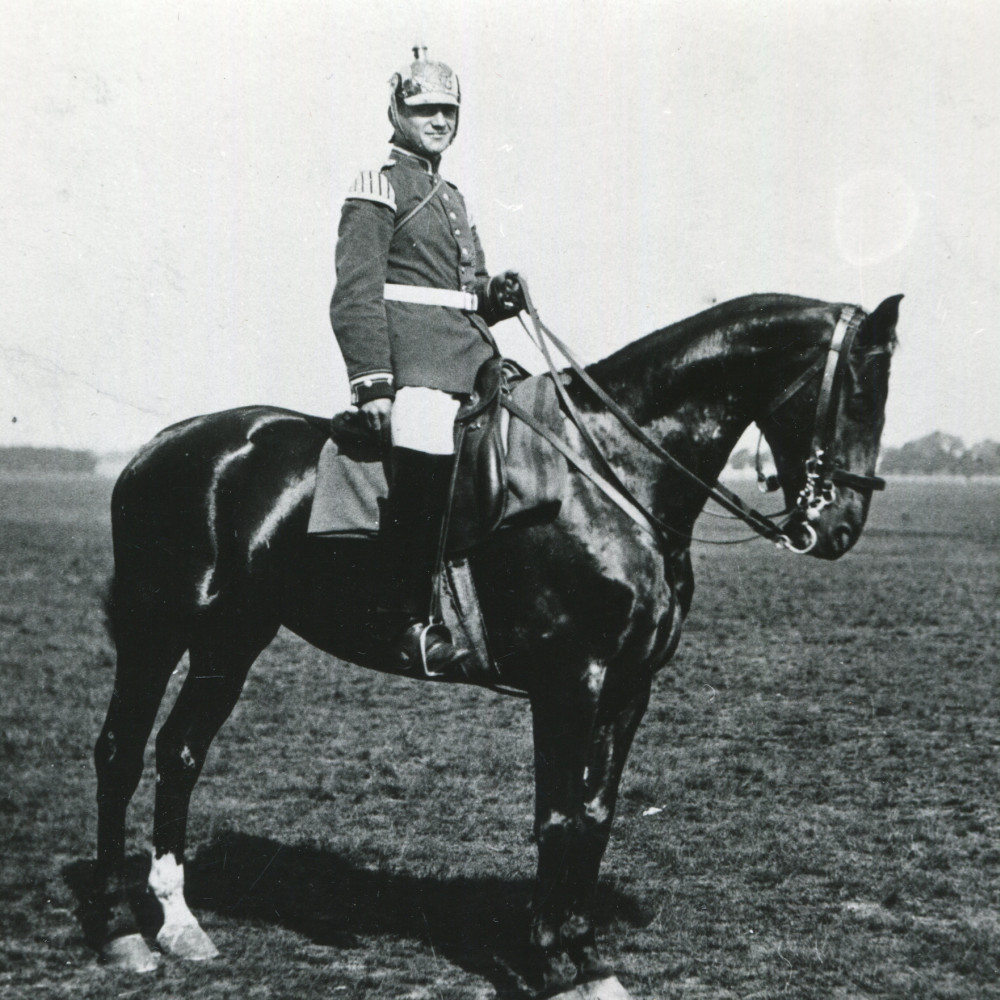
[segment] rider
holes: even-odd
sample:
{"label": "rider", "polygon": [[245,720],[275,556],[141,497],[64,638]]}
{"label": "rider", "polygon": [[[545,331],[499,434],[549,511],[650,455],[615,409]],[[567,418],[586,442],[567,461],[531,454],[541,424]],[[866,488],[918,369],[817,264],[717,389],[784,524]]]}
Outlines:
{"label": "rider", "polygon": [[459,676],[466,655],[454,647],[444,626],[429,624],[433,572],[448,492],[454,451],[453,424],[462,400],[471,392],[479,366],[498,352],[487,326],[518,313],[525,301],[516,271],[489,277],[479,239],[459,190],[437,174],[441,155],[453,141],[458,127],[460,98],[459,79],[446,64],[427,60],[426,49],[414,47],[414,61],[392,76],[388,114],[393,130],[388,158],[379,170],[363,170],[353,182],[342,209],[336,249],[336,284],[330,308],[333,330],[345,360],[353,401],[369,428],[391,443],[391,491],[380,533],[389,574],[386,613],[395,658],[399,667],[409,670],[423,662],[428,672]]}

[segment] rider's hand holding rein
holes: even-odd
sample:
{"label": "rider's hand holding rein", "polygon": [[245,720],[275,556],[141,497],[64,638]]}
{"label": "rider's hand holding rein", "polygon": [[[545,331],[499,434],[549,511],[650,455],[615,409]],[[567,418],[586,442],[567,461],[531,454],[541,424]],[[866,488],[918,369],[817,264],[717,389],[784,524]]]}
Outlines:
{"label": "rider's hand holding rein", "polygon": [[508,270],[493,277],[488,284],[487,294],[491,307],[500,315],[507,317],[512,317],[523,310],[527,309],[526,301],[518,271]]}

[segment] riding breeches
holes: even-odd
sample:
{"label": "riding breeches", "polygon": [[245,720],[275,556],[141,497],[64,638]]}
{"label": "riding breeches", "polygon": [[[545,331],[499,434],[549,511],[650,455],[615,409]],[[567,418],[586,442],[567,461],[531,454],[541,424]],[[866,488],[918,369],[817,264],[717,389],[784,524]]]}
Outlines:
{"label": "riding breeches", "polygon": [[461,404],[461,397],[441,390],[422,387],[403,386],[397,390],[391,413],[392,446],[435,455],[450,455],[454,453],[454,422]]}

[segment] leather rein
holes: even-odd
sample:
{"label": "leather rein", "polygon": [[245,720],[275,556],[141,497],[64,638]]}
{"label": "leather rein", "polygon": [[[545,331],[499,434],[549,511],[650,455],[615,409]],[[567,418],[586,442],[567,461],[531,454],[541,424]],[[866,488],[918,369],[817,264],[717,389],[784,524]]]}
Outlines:
{"label": "leather rein", "polygon": [[[850,349],[864,316],[860,309],[848,305],[842,310],[826,353],[806,369],[770,407],[763,421],[806,386],[822,368],[823,377],[817,402],[810,457],[806,461],[806,481],[794,508],[803,512],[809,542],[803,547],[797,547],[772,518],[747,505],[736,493],[719,483],[706,483],[649,436],[619,404],[586,372],[567,347],[541,320],[522,277],[521,282],[526,308],[534,328],[534,337],[521,319],[525,329],[544,357],[564,410],[590,451],[603,476],[590,471],[566,445],[553,436],[543,435],[641,526],[650,531],[659,542],[682,533],[661,521],[636,497],[612,467],[583,422],[566,389],[547,345],[549,340],[567,360],[574,373],[595,394],[604,406],[645,448],[706,493],[707,497],[749,526],[757,534],[799,555],[812,550],[818,538],[809,522],[817,519],[822,508],[835,501],[835,483],[859,490],[884,490],[886,481],[873,475],[861,475],[830,467],[824,457],[832,452],[840,405],[833,405]],[[523,420],[526,413],[513,411]]]}

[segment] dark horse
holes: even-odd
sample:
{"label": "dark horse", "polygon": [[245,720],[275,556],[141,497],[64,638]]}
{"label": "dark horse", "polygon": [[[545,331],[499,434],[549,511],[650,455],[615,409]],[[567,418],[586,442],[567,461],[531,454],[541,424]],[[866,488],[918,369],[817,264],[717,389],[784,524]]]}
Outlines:
{"label": "dark horse", "polygon": [[[714,484],[743,431],[756,420],[769,443],[790,515],[782,530],[791,546],[829,560],[847,553],[861,534],[871,500],[900,295],[886,300],[870,315],[855,307],[779,295],[758,295],[728,302],[647,336],[585,369],[662,450],[648,450],[595,400],[578,372],[568,378],[568,392],[614,471],[665,529],[645,531],[578,474],[570,475],[557,520],[494,533],[470,558],[494,655],[503,666],[503,682],[530,697],[535,745],[537,872],[524,975],[539,990],[550,995],[610,976],[597,953],[591,908],[626,756],[650,695],[652,677],[673,654],[694,589],[688,545],[707,491],[661,454],[663,449],[706,484]],[[140,778],[144,750],[168,679],[185,650],[190,654],[189,675],[156,741],[156,791],[150,888],[164,908],[159,948],[192,959],[217,954],[183,899],[183,864],[189,800],[211,742],[239,698],[249,667],[283,625],[336,658],[377,667],[368,635],[380,585],[369,541],[321,541],[306,535],[317,459],[329,431],[328,421],[262,405],[193,418],[163,431],[132,460],[116,484],[112,502],[115,572],[109,605],[118,666],[110,706],[95,752],[98,782],[98,905],[104,960],[140,970],[154,961],[126,904],[123,873],[126,808]],[[828,414],[823,450],[816,447],[817,408]],[[836,356],[845,315],[853,318],[852,338]],[[569,429],[570,443],[582,449],[580,432]]]}

